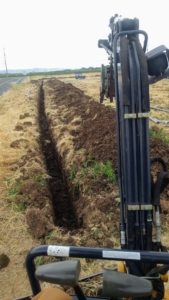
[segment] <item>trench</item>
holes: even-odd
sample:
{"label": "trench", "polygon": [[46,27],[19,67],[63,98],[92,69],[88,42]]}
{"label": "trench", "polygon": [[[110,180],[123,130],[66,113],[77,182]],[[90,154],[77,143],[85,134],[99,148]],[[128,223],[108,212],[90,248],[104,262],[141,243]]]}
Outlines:
{"label": "trench", "polygon": [[38,112],[39,110],[39,119],[40,137],[41,149],[44,156],[48,174],[50,178],[48,182],[48,187],[50,191],[52,197],[52,201],[55,218],[54,223],[55,226],[63,227],[64,229],[71,230],[77,229],[77,225],[75,213],[73,209],[66,184],[63,175],[57,152],[54,146],[48,125],[46,116],[45,111],[44,102],[44,98],[43,81],[40,87],[39,104]]}

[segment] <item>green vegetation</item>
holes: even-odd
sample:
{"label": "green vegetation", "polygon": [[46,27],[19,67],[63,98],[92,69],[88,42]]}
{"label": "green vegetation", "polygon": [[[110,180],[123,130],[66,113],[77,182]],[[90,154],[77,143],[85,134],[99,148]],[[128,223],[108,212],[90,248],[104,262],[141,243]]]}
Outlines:
{"label": "green vegetation", "polygon": [[16,203],[18,202],[11,202],[11,204],[15,210],[20,211],[18,212],[23,212],[25,209],[25,204],[22,202]]}
{"label": "green vegetation", "polygon": [[20,188],[23,182],[23,180],[20,180],[13,177],[8,178],[6,177],[3,178],[6,184],[8,193],[11,198],[17,196],[19,194]]}
{"label": "green vegetation", "polygon": [[[61,75],[65,75],[74,74],[78,72],[87,73],[101,72],[100,71],[100,67],[96,67],[96,68],[91,67],[89,68],[84,68],[72,70],[73,69],[66,69],[62,71],[57,71],[41,72],[31,72],[26,74],[20,73],[8,73],[8,77],[14,77],[31,76],[46,76]],[[6,74],[0,74],[0,78],[2,78],[6,77]]]}
{"label": "green vegetation", "polygon": [[81,153],[85,150],[82,148],[79,149],[75,151],[76,154]]}
{"label": "green vegetation", "polygon": [[98,182],[101,177],[103,177],[107,179],[107,181],[112,181],[110,182],[116,183],[116,178],[114,169],[112,167],[112,162],[108,161],[106,163],[98,162],[95,159],[91,154],[89,154],[86,161],[82,163],[79,167],[77,165],[73,164],[70,171],[69,177],[72,182],[73,188],[73,193],[76,194],[81,190],[85,191],[86,193],[91,194],[92,190],[89,185],[89,179],[93,182]]}
{"label": "green vegetation", "polygon": [[45,264],[45,259],[42,257],[41,257],[37,259],[35,263],[36,267],[40,266],[44,264]]}
{"label": "green vegetation", "polygon": [[[17,197],[20,193],[21,186],[24,182],[28,181],[22,179],[13,177],[9,178],[4,177],[4,180],[6,184],[9,197],[8,199],[8,203],[13,209],[21,212],[25,210],[25,204],[28,199],[29,199],[29,195],[22,195],[21,199],[18,197]],[[47,179],[45,175],[35,175],[37,176],[33,177],[33,180],[37,182],[40,187],[42,187],[46,185],[46,181]]]}
{"label": "green vegetation", "polygon": [[52,239],[53,240],[57,238],[57,235],[51,232],[47,237],[47,239]]}
{"label": "green vegetation", "polygon": [[38,184],[38,185],[42,187],[46,185],[47,183],[47,177],[44,175],[35,175],[37,176],[33,177],[33,181],[34,179]]}
{"label": "green vegetation", "polygon": [[20,184],[19,183],[15,183],[12,187],[8,189],[8,192],[10,196],[17,196],[19,193],[20,188]]}
{"label": "green vegetation", "polygon": [[74,196],[75,194],[79,194],[78,193],[81,189],[82,184],[80,180],[76,179],[74,179],[73,184],[73,192]]}
{"label": "green vegetation", "polygon": [[82,164],[83,167],[86,168],[90,166],[94,161],[95,163],[95,159],[94,158],[90,153],[87,157],[87,161],[83,163]]}
{"label": "green vegetation", "polygon": [[167,232],[167,228],[163,226],[162,225],[161,230],[162,233],[166,233]]}
{"label": "green vegetation", "polygon": [[96,229],[93,233],[94,236],[97,237],[99,235],[100,231],[99,229]]}
{"label": "green vegetation", "polygon": [[156,132],[152,129],[154,128],[149,128],[149,131],[150,137],[157,138],[163,141],[163,142],[168,144],[169,143],[169,139],[165,137],[167,136],[166,135],[164,129],[165,128],[160,128],[158,132]]}
{"label": "green vegetation", "polygon": [[113,109],[113,106],[109,105],[106,105],[106,107]]}
{"label": "green vegetation", "polygon": [[16,211],[21,212],[25,211],[26,207],[25,208],[25,203],[24,202],[20,202],[14,199],[8,199],[8,204],[12,209]]}
{"label": "green vegetation", "polygon": [[114,170],[112,168],[112,163],[109,161],[108,161],[104,164],[102,163],[98,164],[96,163],[94,167],[94,170],[96,171],[96,175],[97,173],[99,177],[99,175],[102,176],[106,176],[108,180],[113,181],[115,183],[116,183],[116,179]]}
{"label": "green vegetation", "polygon": [[95,158],[91,157],[93,156],[89,154],[88,157],[87,161],[82,164],[83,168],[87,170],[85,171],[84,172],[84,173],[92,175],[93,179],[96,179],[97,177],[106,176],[107,179],[115,183],[116,183],[116,180],[115,173],[112,167],[112,163],[109,161],[108,160],[105,164],[103,163],[99,163],[93,159]]}
{"label": "green vegetation", "polygon": [[23,182],[23,180],[21,180],[15,181],[17,180],[13,177],[9,178],[4,177],[4,180],[7,186],[7,189],[9,197],[7,201],[8,201],[8,203],[15,211],[19,211],[21,212],[25,210],[25,206],[24,202],[20,201],[18,201],[15,199],[18,194],[19,196],[20,190],[20,188]]}
{"label": "green vegetation", "polygon": [[[20,188],[23,183],[24,182],[27,180],[23,180],[21,179],[16,181],[13,177],[10,178],[4,178],[5,183],[6,181],[7,189],[8,193],[10,197],[14,197],[18,195],[20,191]],[[37,175],[32,178],[32,179],[38,183],[38,185],[42,187],[46,185],[47,183],[47,177],[44,175]]]}
{"label": "green vegetation", "polygon": [[87,73],[89,73],[100,72],[100,68],[99,67],[97,68],[87,68],[89,69],[83,68],[74,70],[70,69],[69,71],[69,69],[61,71],[57,71],[43,72],[32,72],[27,74],[27,76],[38,76],[45,75],[43,76],[50,75],[63,75],[74,74],[78,72]]}
{"label": "green vegetation", "polygon": [[75,178],[77,170],[77,166],[74,164],[73,164],[71,169],[70,172],[70,180],[73,180]]}
{"label": "green vegetation", "polygon": [[[19,77],[26,76],[21,73],[8,73],[8,77]],[[7,77],[5,73],[4,74],[0,74],[0,78],[4,78]]]}

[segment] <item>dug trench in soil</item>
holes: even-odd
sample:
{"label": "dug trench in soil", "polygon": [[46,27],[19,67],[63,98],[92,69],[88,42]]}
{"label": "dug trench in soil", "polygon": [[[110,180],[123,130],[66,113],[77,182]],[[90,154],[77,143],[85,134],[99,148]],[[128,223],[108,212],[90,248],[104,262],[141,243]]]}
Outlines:
{"label": "dug trench in soil", "polygon": [[[92,173],[85,170],[84,166],[88,166],[90,172],[90,166],[93,162],[91,158],[96,162],[101,163],[111,162],[117,178],[117,155],[116,132],[116,118],[114,110],[94,101],[87,96],[80,90],[72,85],[61,82],[53,78],[44,82],[45,110],[50,131],[53,139],[53,143],[58,152],[64,171],[64,175],[70,194],[72,193],[73,207],[76,213],[79,222],[84,230],[88,231],[85,237],[94,240],[91,245],[96,245],[112,247],[113,242],[115,237],[119,237],[118,229],[119,227],[119,206],[115,199],[118,195],[118,187],[105,176],[94,178]],[[160,140],[154,139],[150,139],[150,157],[163,157],[168,165],[169,147]],[[165,202],[165,214],[169,214],[168,195],[168,190],[166,189],[162,196],[162,212]],[[85,245],[89,243],[83,239],[82,233],[80,244]],[[75,194],[73,187],[77,189]],[[152,170],[155,172],[159,170]]]}
{"label": "dug trench in soil", "polygon": [[45,114],[54,146],[57,151],[64,175],[73,207],[77,217],[78,225],[81,229],[72,232],[72,236],[78,234],[78,240],[76,245],[113,247],[115,241],[118,235],[118,229],[117,214],[119,214],[119,204],[114,200],[118,194],[118,188],[116,183],[109,179],[106,174],[98,174],[96,168],[93,174],[93,166],[98,167],[104,167],[108,161],[112,164],[117,175],[117,157],[115,133],[115,111],[98,103],[87,96],[80,90],[74,87],[70,84],[65,84],[53,78],[50,80],[45,80],[43,85],[44,93]]}
{"label": "dug trench in soil", "polygon": [[[48,174],[51,178],[50,183],[50,188],[53,195],[53,200],[58,198],[58,207],[55,206],[55,224],[63,227],[67,229],[62,236],[56,239],[55,243],[63,243],[63,238],[68,230],[73,240],[65,238],[64,243],[66,244],[90,246],[113,247],[119,246],[119,223],[120,219],[119,212],[119,203],[115,200],[118,196],[117,175],[117,152],[116,129],[116,121],[115,110],[97,102],[85,95],[82,91],[70,84],[66,84],[54,78],[43,81],[43,86],[39,100],[39,122],[41,133],[41,148],[45,155]],[[159,156],[165,159],[168,166],[169,146],[161,141],[156,139],[151,139],[150,143],[151,157]],[[96,174],[97,168],[93,174],[93,166],[96,167],[105,165],[107,162],[111,163],[116,175],[116,183],[108,178],[107,174]],[[169,197],[167,188],[162,195],[162,210],[166,217],[169,212]],[[31,200],[31,206],[36,206],[36,201]],[[77,219],[77,224],[73,221]],[[153,172],[157,172],[154,168]],[[62,170],[62,176],[60,176]]]}
{"label": "dug trench in soil", "polygon": [[40,135],[41,149],[43,153],[46,164],[47,170],[49,177],[48,186],[51,193],[54,212],[55,216],[54,217],[54,224],[57,226],[65,228],[63,229],[72,230],[77,227],[76,221],[76,217],[71,204],[68,193],[67,188],[63,176],[62,172],[61,165],[58,160],[58,155],[54,147],[52,139],[48,126],[44,109],[44,101],[43,80],[40,86],[39,105],[39,123]]}

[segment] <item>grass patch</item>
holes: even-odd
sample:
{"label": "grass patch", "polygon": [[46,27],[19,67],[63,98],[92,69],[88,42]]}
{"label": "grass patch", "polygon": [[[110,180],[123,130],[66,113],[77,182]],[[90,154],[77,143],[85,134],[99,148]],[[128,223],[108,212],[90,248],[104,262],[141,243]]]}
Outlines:
{"label": "grass patch", "polygon": [[16,178],[12,177],[9,178],[5,177],[3,178],[6,184],[8,193],[10,197],[11,198],[12,198],[18,195],[20,191],[20,188],[23,182],[23,180],[20,180],[16,181]]}
{"label": "grass patch", "polygon": [[17,196],[19,194],[20,186],[17,182],[15,185],[8,189],[9,196]]}
{"label": "grass patch", "polygon": [[37,175],[33,177],[33,181],[34,179],[38,184],[38,185],[42,187],[46,185],[47,183],[47,177],[44,175]]}
{"label": "grass patch", "polygon": [[81,181],[75,178],[73,182],[73,193],[74,195],[79,193],[79,192],[81,189],[82,185]]}
{"label": "grass patch", "polygon": [[52,239],[53,240],[57,238],[57,235],[51,232],[47,237],[47,239]]}
{"label": "grass patch", "polygon": [[12,85],[11,83],[10,90],[14,91],[12,92],[17,92],[17,94],[20,90],[21,86],[17,85],[19,84],[14,83]]}
{"label": "grass patch", "polygon": [[80,148],[80,149],[75,151],[76,155],[77,154],[84,152],[84,148]]}
{"label": "grass patch", "polygon": [[167,232],[167,228],[163,226],[161,228],[161,233],[166,233]]}
{"label": "grass patch", "polygon": [[108,161],[105,164],[101,162],[101,163],[98,162],[93,159],[95,158],[90,155],[88,155],[88,157],[87,161],[82,164],[83,168],[87,170],[84,171],[86,175],[88,174],[92,175],[93,179],[95,179],[98,177],[100,177],[105,176],[108,180],[113,182],[116,183],[116,178],[114,170],[112,167],[112,162]]}
{"label": "grass patch", "polygon": [[83,163],[82,164],[83,167],[86,168],[92,165],[95,161],[94,157],[90,154],[89,154],[87,158],[87,159],[88,160]]}
{"label": "grass patch", "polygon": [[[23,202],[19,200],[17,196],[20,194],[20,190],[23,183],[27,181],[27,180],[20,179],[15,177],[11,177],[9,178],[4,178],[5,183],[6,183],[8,195],[9,195],[8,199],[8,203],[15,211],[22,212],[26,209],[25,204],[24,202],[29,199],[29,195],[25,195],[26,198],[25,199]],[[46,183],[47,177],[44,175],[37,175],[33,177],[33,180],[38,183],[39,186],[42,187],[46,185]]]}
{"label": "grass patch", "polygon": [[165,143],[169,144],[169,140],[167,137],[166,139],[166,135],[164,129],[165,128],[160,128],[158,132],[156,132],[152,129],[154,128],[149,128],[149,133],[150,137],[157,138],[161,140]]}
{"label": "grass patch", "polygon": [[70,180],[73,180],[75,178],[77,170],[77,166],[74,164],[73,164],[71,169],[70,172],[70,177],[69,175]]}
{"label": "grass patch", "polygon": [[23,212],[25,209],[25,204],[23,202],[17,203],[19,202],[15,203],[17,202],[12,202],[10,203],[14,209],[15,210],[19,212]]}
{"label": "grass patch", "polygon": [[44,263],[46,262],[45,259],[42,257],[38,258],[37,259],[35,262],[36,267],[46,264]]}
{"label": "grass patch", "polygon": [[108,161],[106,163],[98,162],[95,159],[91,154],[89,154],[86,161],[80,164],[82,165],[78,166],[74,164],[73,164],[70,171],[69,176],[69,177],[72,182],[73,188],[73,192],[74,194],[78,194],[80,190],[88,194],[92,194],[92,190],[90,187],[89,179],[91,183],[93,182],[97,182],[99,181],[101,177],[103,177],[109,182],[117,183],[116,180],[115,172],[112,166],[112,162]]}
{"label": "grass patch", "polygon": [[[22,184],[28,180],[18,179],[13,177],[9,178],[4,177],[4,180],[6,184],[8,193],[11,199],[12,198],[16,197],[20,192],[20,189]],[[37,175],[32,178],[32,180],[33,180],[38,183],[38,184],[40,187],[44,187],[47,183],[47,176],[45,175]]]}
{"label": "grass patch", "polygon": [[97,229],[95,231],[94,229],[93,235],[96,237],[99,235],[100,231],[101,230]]}

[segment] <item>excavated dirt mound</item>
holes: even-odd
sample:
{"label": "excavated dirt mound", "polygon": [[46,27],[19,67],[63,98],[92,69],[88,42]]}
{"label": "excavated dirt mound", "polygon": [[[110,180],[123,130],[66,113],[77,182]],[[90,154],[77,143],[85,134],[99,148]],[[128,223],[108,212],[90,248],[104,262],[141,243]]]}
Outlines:
{"label": "excavated dirt mound", "polygon": [[[81,235],[81,239],[78,244],[90,246],[101,246],[112,247],[116,238],[119,236],[119,205],[115,199],[118,195],[117,176],[117,154],[116,131],[116,121],[115,110],[94,101],[87,96],[80,90],[70,84],[66,84],[53,78],[48,80],[44,80],[41,89],[41,96],[39,102],[39,107],[40,115],[44,115],[45,121],[40,123],[46,124],[46,135],[44,139],[49,147],[48,150],[43,150],[48,161],[48,166],[49,176],[51,176],[50,187],[53,197],[53,205],[56,219],[55,224],[63,227],[69,229],[71,235],[76,235],[80,228]],[[156,157],[162,157],[168,166],[169,146],[160,140],[152,138],[150,141],[150,150],[151,158]],[[100,174],[96,165],[105,165],[111,163],[116,179],[114,181],[105,173]],[[168,189],[166,188],[162,195],[162,212],[167,215],[169,211],[168,202]],[[152,168],[153,178],[155,178],[160,170],[159,164],[155,164]],[[75,241],[69,238],[66,244],[75,244]],[[62,178],[56,178],[58,170]],[[51,155],[50,149],[53,149],[53,154]],[[43,149],[47,148],[44,143]]]}
{"label": "excavated dirt mound", "polygon": [[[3,123],[7,122],[5,133],[1,134],[1,148],[4,144],[1,163],[1,179],[4,195],[1,199],[2,217],[6,222],[1,228],[1,238],[4,237],[1,248],[0,267],[3,292],[1,292],[3,299],[11,299],[29,292],[30,288],[24,265],[25,257],[30,248],[40,244],[81,245],[88,246],[111,247],[117,248],[119,244],[119,227],[120,215],[119,204],[116,200],[118,193],[117,180],[118,176],[117,159],[116,124],[115,110],[93,100],[71,84],[66,84],[53,78],[49,79],[33,80],[33,88],[28,99],[24,91],[18,100],[20,92],[16,93],[16,98],[10,97],[5,103],[9,106],[5,115],[2,110],[1,118]],[[169,145],[156,138],[150,138],[150,150],[151,158],[160,157],[169,165]],[[98,262],[90,260],[82,260],[82,269],[81,276],[85,276],[114,266],[114,262]],[[168,186],[161,195],[163,229],[168,228],[169,200]],[[96,295],[98,283],[91,282],[84,285],[85,294]],[[152,165],[152,174],[154,181],[162,168],[158,162]],[[50,261],[49,258],[42,258],[36,265]],[[158,128],[154,127],[153,131],[157,134]],[[10,207],[15,208],[9,213]],[[19,113],[15,112],[19,106]]]}
{"label": "excavated dirt mound", "polygon": [[[26,219],[30,232],[34,238],[44,238],[56,227],[61,227],[64,239],[59,237],[51,241],[55,243],[63,243],[67,245],[77,245],[111,247],[118,245],[120,216],[119,203],[115,200],[118,196],[118,188],[117,181],[118,175],[116,129],[116,116],[115,109],[108,107],[93,100],[71,84],[66,84],[54,78],[33,81],[39,93],[36,104],[38,112],[39,136],[37,140],[39,147],[29,149],[29,140],[24,138],[16,139],[9,146],[14,149],[21,147],[27,149],[27,154],[22,156],[19,163],[19,171],[22,175],[14,187],[20,190],[14,200],[20,205],[23,204],[26,209]],[[150,152],[151,158],[160,157],[169,165],[169,146],[158,139],[150,138]],[[28,127],[32,127],[33,123],[26,119],[30,116],[24,114],[19,117],[21,121],[16,124],[15,131],[22,132]],[[169,212],[169,195],[167,186],[161,195],[162,211],[166,216]],[[152,174],[154,181],[162,170],[160,163],[155,163],[152,167]],[[43,175],[41,171],[41,165],[45,166],[47,175]],[[158,127],[153,127],[154,132],[158,131]],[[10,168],[16,169],[15,165]]]}
{"label": "excavated dirt mound", "polygon": [[[67,205],[75,212],[74,218],[77,228],[69,226],[73,235],[81,229],[81,239],[80,244],[85,245],[96,245],[112,247],[114,238],[118,236],[118,223],[115,216],[119,213],[119,206],[115,199],[118,194],[117,180],[111,180],[106,174],[100,174],[98,168],[110,164],[113,168],[115,177],[117,178],[117,152],[115,111],[92,100],[81,91],[70,84],[65,84],[57,80],[52,79],[43,82],[43,96],[41,100],[44,104],[44,108],[46,119],[49,129],[49,133],[55,153],[57,164],[64,179],[68,200],[66,205],[62,194],[62,201],[57,200],[58,196],[55,193],[54,207],[58,201],[60,204],[60,209],[64,215]],[[56,220],[58,213],[56,209]]]}

